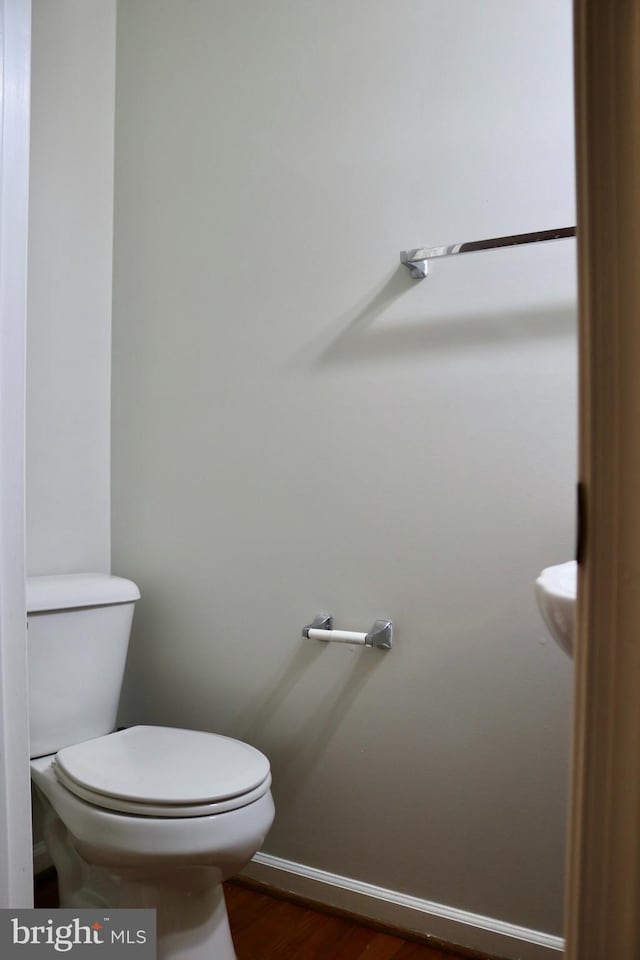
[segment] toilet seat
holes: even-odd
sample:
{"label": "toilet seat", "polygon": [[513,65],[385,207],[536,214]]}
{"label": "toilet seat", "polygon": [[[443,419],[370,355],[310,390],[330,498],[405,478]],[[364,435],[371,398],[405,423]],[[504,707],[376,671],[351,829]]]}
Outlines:
{"label": "toilet seat", "polygon": [[176,728],[137,726],[61,749],[56,756],[53,767],[57,780],[70,792],[95,806],[138,816],[173,818],[205,816],[234,810],[254,802],[268,792],[271,782],[269,762],[260,751],[240,741],[214,734]]}
{"label": "toilet seat", "polygon": [[234,810],[253,802],[263,796],[269,790],[271,783],[270,773],[261,784],[253,790],[226,800],[200,805],[160,805],[126,800],[118,797],[113,797],[90,790],[75,782],[65,774],[54,761],[53,767],[57,780],[73,794],[95,806],[117,812],[140,816],[168,818],[205,816]]}

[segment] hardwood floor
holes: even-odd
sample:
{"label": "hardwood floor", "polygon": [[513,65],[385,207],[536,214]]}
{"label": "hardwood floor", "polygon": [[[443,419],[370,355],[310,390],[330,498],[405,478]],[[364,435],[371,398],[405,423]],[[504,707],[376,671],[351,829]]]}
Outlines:
{"label": "hardwood floor", "polygon": [[[230,923],[238,960],[465,960],[460,955],[373,929],[350,919],[319,911],[232,881],[224,885]],[[35,906],[56,908],[58,901],[55,873],[51,872],[36,881],[35,892]]]}
{"label": "hardwood floor", "polygon": [[232,932],[238,960],[455,960],[457,955],[372,929],[348,918],[336,916],[269,895],[237,883],[225,883],[225,893]]}

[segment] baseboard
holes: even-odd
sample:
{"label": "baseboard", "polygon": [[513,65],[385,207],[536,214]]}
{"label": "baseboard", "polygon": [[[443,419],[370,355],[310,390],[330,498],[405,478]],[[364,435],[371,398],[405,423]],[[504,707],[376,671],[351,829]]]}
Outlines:
{"label": "baseboard", "polygon": [[281,891],[372,921],[479,953],[508,960],[561,960],[565,942],[561,938],[383,888],[259,852],[241,874],[246,877]]}
{"label": "baseboard", "polygon": [[51,868],[53,864],[45,843],[44,841],[39,841],[33,845],[33,871],[35,876]]}

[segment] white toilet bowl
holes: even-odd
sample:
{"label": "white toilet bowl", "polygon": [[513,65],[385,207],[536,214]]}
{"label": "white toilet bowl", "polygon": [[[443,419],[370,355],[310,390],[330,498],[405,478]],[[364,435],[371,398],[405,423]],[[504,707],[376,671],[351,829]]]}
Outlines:
{"label": "white toilet bowl", "polygon": [[257,750],[237,740],[197,731],[142,726],[135,727],[64,748],[56,754],[31,760],[32,777],[44,812],[45,839],[58,873],[61,907],[152,907],[157,910],[158,958],[187,960],[235,960],[221,883],[241,869],[260,848],[273,821],[274,809],[268,760]]}

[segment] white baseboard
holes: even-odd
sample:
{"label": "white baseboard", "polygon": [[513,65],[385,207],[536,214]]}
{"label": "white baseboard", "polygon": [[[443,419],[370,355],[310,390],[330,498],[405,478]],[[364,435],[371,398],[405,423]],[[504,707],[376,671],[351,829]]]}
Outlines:
{"label": "white baseboard", "polygon": [[372,885],[259,852],[242,873],[246,877],[286,892],[338,909],[347,911],[366,920],[371,920],[430,937],[458,946],[508,960],[561,960],[565,944],[561,938]]}
{"label": "white baseboard", "polygon": [[35,876],[52,867],[53,863],[50,856],[44,841],[39,841],[33,845],[33,872]]}

